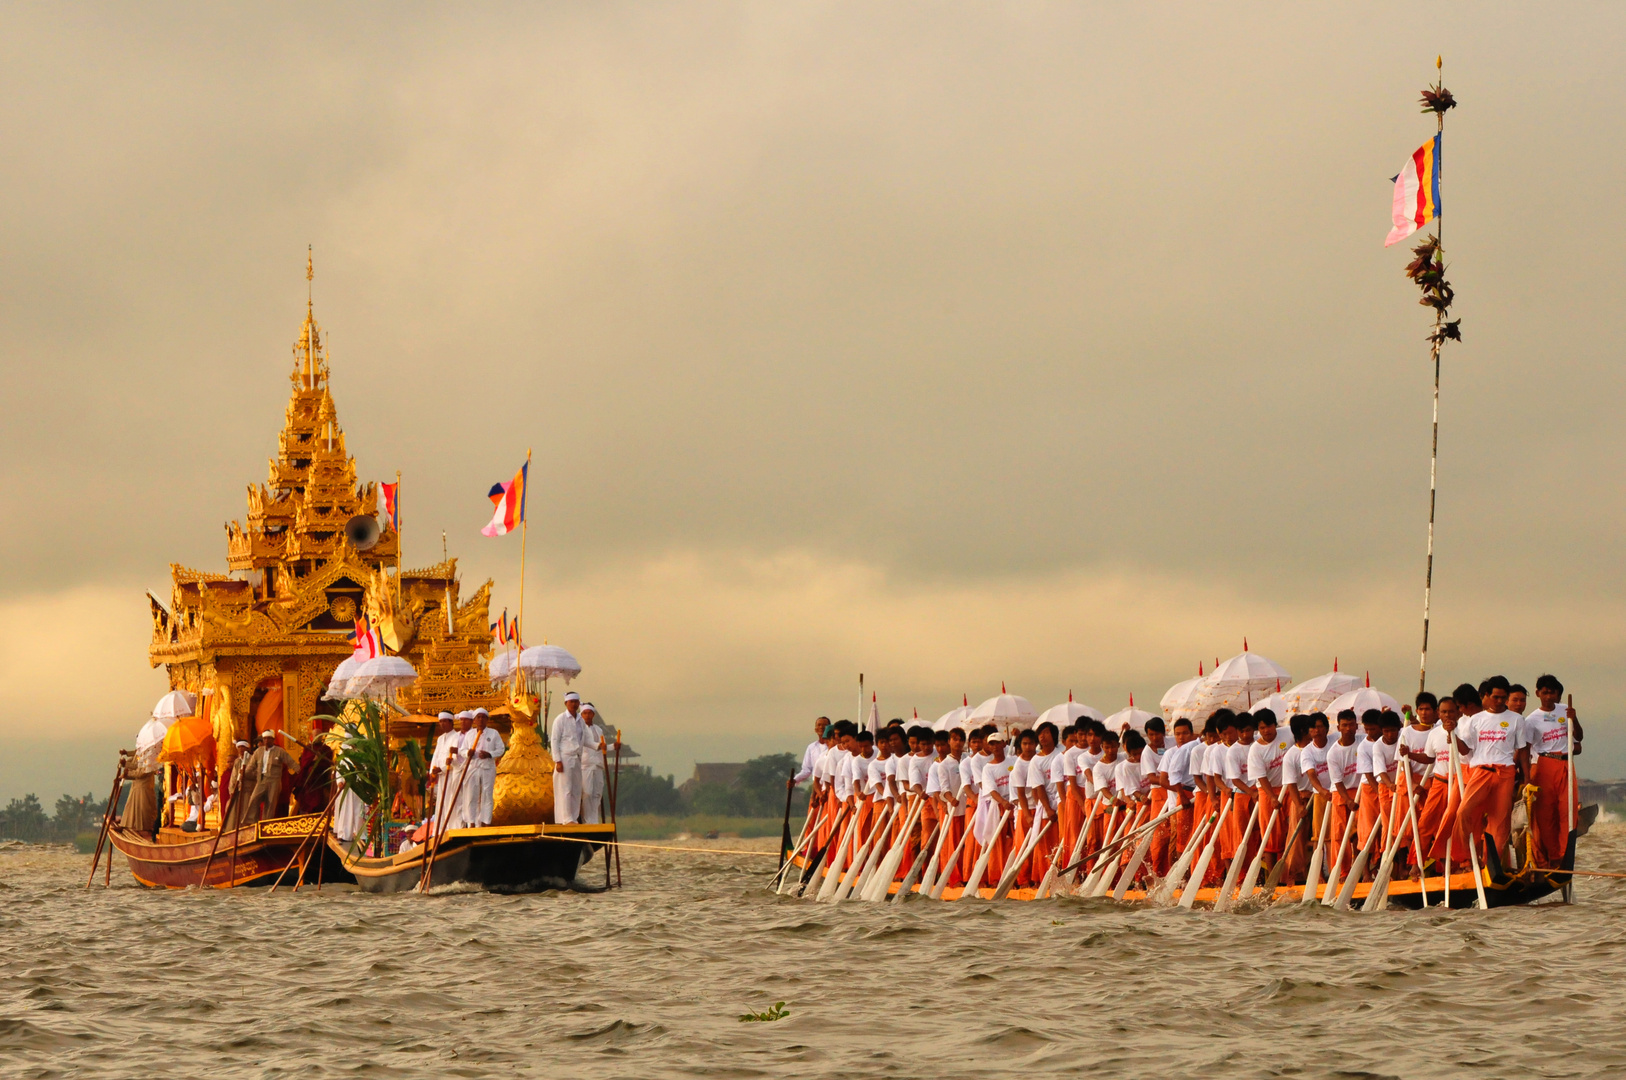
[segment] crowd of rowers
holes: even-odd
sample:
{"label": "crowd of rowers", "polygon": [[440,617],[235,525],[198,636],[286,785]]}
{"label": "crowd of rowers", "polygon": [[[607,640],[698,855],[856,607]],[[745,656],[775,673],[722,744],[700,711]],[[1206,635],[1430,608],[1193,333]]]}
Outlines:
{"label": "crowd of rowers", "polygon": [[[1219,886],[1239,859],[1259,864],[1284,886],[1349,874],[1359,852],[1384,847],[1412,878],[1485,864],[1492,844],[1502,867],[1524,862],[1510,847],[1512,807],[1523,784],[1535,787],[1528,855],[1541,867],[1560,863],[1577,806],[1568,757],[1580,751],[1581,728],[1557,678],[1544,674],[1537,682],[1538,707],[1525,716],[1527,690],[1497,675],[1444,697],[1419,692],[1412,709],[1291,715],[1284,728],[1270,708],[1250,713],[1221,709],[1201,721],[1152,719],[1117,732],[1086,716],[1062,731],[1049,722],[1010,734],[990,724],[969,731],[906,727],[900,719],[876,733],[821,717],[793,783],[813,782],[803,862],[824,860],[827,876],[878,845],[903,848],[893,880],[934,880],[952,888],[1010,880],[1016,888],[1034,888],[1055,868],[1093,870],[1092,856],[1129,862],[1130,847],[1112,842],[1139,829],[1151,835],[1132,885],[1159,882],[1190,848],[1213,847],[1198,887]],[[923,879],[915,859],[923,844],[927,856]]]}

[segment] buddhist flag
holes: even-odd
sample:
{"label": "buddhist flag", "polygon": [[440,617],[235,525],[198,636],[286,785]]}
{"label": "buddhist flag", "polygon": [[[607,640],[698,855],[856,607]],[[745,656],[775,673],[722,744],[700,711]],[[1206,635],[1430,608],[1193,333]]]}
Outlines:
{"label": "buddhist flag", "polygon": [[381,483],[379,486],[381,490],[384,506],[384,514],[392,529],[399,531],[398,483]]}
{"label": "buddhist flag", "polygon": [[382,643],[378,631],[371,628],[369,620],[365,616],[355,621],[355,629],[349,636],[354,646],[352,657],[359,661],[376,658],[383,655]]}
{"label": "buddhist flag", "polygon": [[490,536],[506,535],[524,522],[525,491],[528,466],[528,461],[510,482],[493,485],[488,494],[496,509],[491,522],[481,530],[483,535]]}
{"label": "buddhist flag", "polygon": [[1394,226],[1386,239],[1385,246],[1390,246],[1404,239],[1441,214],[1440,188],[1441,156],[1441,135],[1437,134],[1415,152],[1395,180],[1392,215]]}

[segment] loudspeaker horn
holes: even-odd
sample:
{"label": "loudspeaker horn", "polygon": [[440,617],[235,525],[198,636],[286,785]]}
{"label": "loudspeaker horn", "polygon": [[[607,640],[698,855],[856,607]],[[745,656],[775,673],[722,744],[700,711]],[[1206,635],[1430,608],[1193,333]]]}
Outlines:
{"label": "loudspeaker horn", "polygon": [[344,531],[348,542],[358,551],[365,551],[375,546],[380,538],[382,531],[377,519],[370,515],[361,514],[353,517],[347,521]]}

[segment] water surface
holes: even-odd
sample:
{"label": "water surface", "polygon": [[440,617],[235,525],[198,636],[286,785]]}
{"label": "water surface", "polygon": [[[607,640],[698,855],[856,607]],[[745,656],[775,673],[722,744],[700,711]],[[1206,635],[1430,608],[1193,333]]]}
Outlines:
{"label": "water surface", "polygon": [[[1109,902],[816,904],[764,892],[772,858],[641,850],[623,852],[624,889],[607,894],[373,896],[347,891],[152,892],[135,885],[119,863],[112,890],[82,888],[90,859],[63,848],[0,844],[0,1076],[127,1077],[359,1076],[544,1077],[1304,1077],[1507,1078],[1626,1076],[1626,880],[1582,879],[1575,904],[1480,912],[1341,913],[1290,906],[1234,915],[1115,907]],[[1626,825],[1600,825],[1582,844],[1582,867],[1626,872]],[[790,1016],[774,1023],[740,1023],[738,1014],[785,1000]],[[774,841],[690,842],[761,850]]]}

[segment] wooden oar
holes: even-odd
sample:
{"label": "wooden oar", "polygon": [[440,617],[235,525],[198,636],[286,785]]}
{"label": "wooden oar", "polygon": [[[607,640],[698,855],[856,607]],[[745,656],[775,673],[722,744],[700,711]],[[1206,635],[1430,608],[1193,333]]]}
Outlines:
{"label": "wooden oar", "polygon": [[1408,799],[1406,816],[1397,828],[1394,824],[1394,800],[1399,798],[1398,789],[1391,800],[1390,812],[1384,825],[1389,835],[1386,840],[1385,851],[1371,889],[1363,902],[1362,912],[1370,912],[1386,907],[1393,865],[1408,823],[1414,824],[1414,807]]}
{"label": "wooden oar", "polygon": [[[105,806],[92,865],[86,886],[87,891],[90,888],[99,865],[104,845],[108,843],[113,815],[118,799],[125,774],[124,760],[122,756],[116,768],[112,791]],[[111,850],[107,856],[111,866],[112,855]]]}
{"label": "wooden oar", "polygon": [[1111,894],[1115,901],[1121,901],[1144,862],[1147,853],[1155,837],[1157,827],[1174,812],[1166,810],[1149,823],[1134,851],[1127,866]]}
{"label": "wooden oar", "polygon": [[1414,848],[1418,870],[1418,879],[1422,908],[1428,908],[1428,895],[1424,870],[1425,854],[1422,849],[1420,837],[1420,828],[1416,811],[1418,800],[1418,794],[1415,790],[1411,776],[1411,764],[1408,758],[1406,763],[1405,778],[1408,803],[1412,806],[1408,816],[1412,831]]}
{"label": "wooden oar", "polygon": [[794,769],[787,783],[787,788],[782,835],[780,850],[780,870],[789,858],[792,848],[789,824],[791,807],[794,794]]}
{"label": "wooden oar", "polygon": [[952,876],[953,868],[957,866],[967,843],[972,833],[973,814],[968,804],[964,816],[965,820],[962,829],[962,835],[949,857],[931,891],[930,898],[934,900],[941,900],[948,883]]}
{"label": "wooden oar", "polygon": [[424,869],[419,884],[419,892],[428,892],[432,885],[432,868],[437,858],[444,836],[448,830],[451,818],[456,811],[452,808],[460,797],[469,767],[473,760],[472,746],[471,752],[466,756],[450,801],[441,803],[439,817],[433,838],[433,845],[428,849],[424,858]]}
{"label": "wooden oar", "polygon": [[1090,808],[1068,860],[1066,867],[1060,873],[1066,876],[1069,889],[1077,883],[1083,849],[1088,836],[1089,830],[1101,802],[1099,798],[1092,801]]}
{"label": "wooden oar", "polygon": [[989,844],[982,851],[974,864],[972,873],[959,899],[963,900],[973,897],[978,897],[982,880],[991,857],[992,847],[997,841],[1011,815],[1011,810],[1007,807],[998,820]]}
{"label": "wooden oar", "polygon": [[[1476,848],[1475,837],[1469,835],[1467,839],[1469,849],[1470,865],[1475,883],[1477,898],[1477,907],[1481,910],[1489,909],[1484,889]],[[1461,803],[1466,800],[1466,783],[1460,775],[1461,766],[1454,733],[1449,745],[1450,759],[1450,766],[1457,779],[1459,798],[1458,821],[1461,817]]]}
{"label": "wooden oar", "polygon": [[1299,836],[1304,830],[1309,819],[1307,815],[1301,817],[1288,839],[1281,856],[1273,866],[1261,890],[1262,894],[1268,898],[1273,897],[1286,868],[1288,861],[1288,854]]}
{"label": "wooden oar", "polygon": [[852,848],[856,843],[856,832],[858,824],[858,814],[854,812],[849,814],[849,820],[840,842],[835,849],[834,856],[824,871],[825,876],[814,898],[819,901],[830,899],[840,885],[843,875],[853,860]]}
{"label": "wooden oar", "polygon": [[880,902],[890,893],[890,885],[894,879],[910,840],[910,836],[918,821],[924,807],[924,799],[916,796],[907,808],[903,826],[894,842],[862,891],[861,899],[868,902]]}
{"label": "wooden oar", "polygon": [[[312,850],[318,861],[318,877],[317,890],[320,891],[322,870],[325,864],[326,841],[337,799],[337,794],[331,800],[321,820],[317,831],[314,835]],[[302,863],[300,875],[296,880],[294,888],[295,894],[302,887],[305,868]]]}
{"label": "wooden oar", "polygon": [[833,901],[838,903],[848,898],[857,886],[866,879],[882,856],[881,839],[885,834],[894,816],[895,804],[889,804],[851,859],[850,863],[832,897]]}
{"label": "wooden oar", "polygon": [[795,860],[797,856],[807,856],[816,838],[818,824],[823,822],[827,814],[822,810],[818,814],[817,821],[810,827],[804,825],[804,832],[792,854],[770,884],[776,893],[783,895],[787,890],[787,886],[792,879],[791,870],[795,868]]}
{"label": "wooden oar", "polygon": [[830,838],[819,850],[819,854],[812,860],[802,874],[796,895],[800,896],[805,895],[807,887],[841,835],[847,812],[845,807],[841,807],[836,815]]}
{"label": "wooden oar", "polygon": [[[944,827],[944,821],[940,819],[934,826],[930,836],[923,841],[920,853],[903,879],[895,895],[900,900],[908,894],[919,879],[923,869],[934,854],[928,850],[932,840],[941,835],[946,835],[947,831]],[[890,891],[881,898],[885,900],[890,899],[892,895]]]}
{"label": "wooden oar", "polygon": [[[208,887],[207,876],[230,817],[231,811],[240,792],[241,784],[233,786],[231,791],[221,812],[219,827],[199,881],[199,888]],[[237,833],[234,828],[234,849],[237,841]]]}
{"label": "wooden oar", "polygon": [[1347,911],[1353,897],[1353,893],[1365,871],[1374,845],[1382,830],[1376,822],[1365,843],[1353,861],[1351,869],[1344,882],[1333,905],[1334,910]]}
{"label": "wooden oar", "polygon": [[1265,845],[1279,815],[1280,809],[1279,804],[1273,808],[1269,819],[1261,833],[1260,847],[1250,864],[1237,895],[1237,900],[1245,900],[1252,897],[1260,875],[1265,854]]}
{"label": "wooden oar", "polygon": [[1017,878],[1023,865],[1029,860],[1043,836],[1055,823],[1054,817],[1049,817],[1042,826],[1029,827],[1029,836],[1025,838],[1020,857],[1009,862],[1003,872],[992,899],[1001,901],[1007,897]]}
{"label": "wooden oar", "polygon": [[1086,862],[1090,865],[1073,893],[1087,898],[1094,895],[1095,886],[1106,864],[1103,855],[1109,849],[1115,850],[1120,836],[1128,824],[1127,808],[1114,803],[1109,810],[1102,834],[1102,843],[1095,849],[1084,856],[1074,867]]}
{"label": "wooden oar", "polygon": [[1203,838],[1217,817],[1211,812],[1202,821],[1198,822],[1187,842],[1183,851],[1164,880],[1151,898],[1151,902],[1159,907],[1172,904],[1175,893],[1181,889],[1190,870],[1202,847]]}
{"label": "wooden oar", "polygon": [[1342,858],[1358,818],[1358,805],[1347,812],[1346,825],[1338,847],[1335,852],[1332,869],[1322,893],[1321,902],[1324,906],[1332,906],[1336,898],[1343,875]]}
{"label": "wooden oar", "polygon": [[1318,796],[1312,796],[1322,802],[1322,820],[1318,833],[1317,841],[1312,853],[1301,897],[1301,904],[1308,904],[1315,900],[1324,861],[1325,847],[1330,824],[1331,812],[1331,802]]}
{"label": "wooden oar", "polygon": [[1230,911],[1232,895],[1238,879],[1244,854],[1252,836],[1253,829],[1258,819],[1259,804],[1255,799],[1246,826],[1239,840],[1236,854],[1232,859],[1219,893],[1216,898],[1213,910],[1217,913]]}
{"label": "wooden oar", "polygon": [[[330,812],[338,797],[337,792],[330,801],[322,817],[317,823],[318,829],[302,837],[293,855],[273,883],[269,894],[273,894],[287,872],[302,856],[308,843],[319,835],[325,838],[325,828],[319,828]],[[300,873],[295,883],[303,876],[304,864],[300,861]]]}
{"label": "wooden oar", "polygon": [[923,896],[928,895],[935,884],[943,866],[941,856],[951,830],[949,823],[963,809],[965,800],[963,795],[958,798],[952,808],[945,807],[942,827],[938,832],[937,844],[931,859],[926,866],[920,881],[920,891]]}
{"label": "wooden oar", "polygon": [[1132,825],[1134,815],[1130,806],[1116,808],[1108,823],[1107,842],[1093,854],[1094,862],[1092,869],[1086,876],[1078,891],[1084,897],[1093,898],[1104,894],[1116,870],[1116,859]]}
{"label": "wooden oar", "polygon": [[1047,899],[1051,895],[1054,884],[1058,876],[1062,846],[1059,841],[1054,849],[1045,875],[1036,889],[1034,899],[1039,900]]}
{"label": "wooden oar", "polygon": [[1220,832],[1234,802],[1234,794],[1228,794],[1226,800],[1215,818],[1215,823],[1199,860],[1191,873],[1190,884],[1181,890],[1179,906],[1187,910],[1192,909],[1197,895],[1206,879],[1207,872],[1216,851]]}

